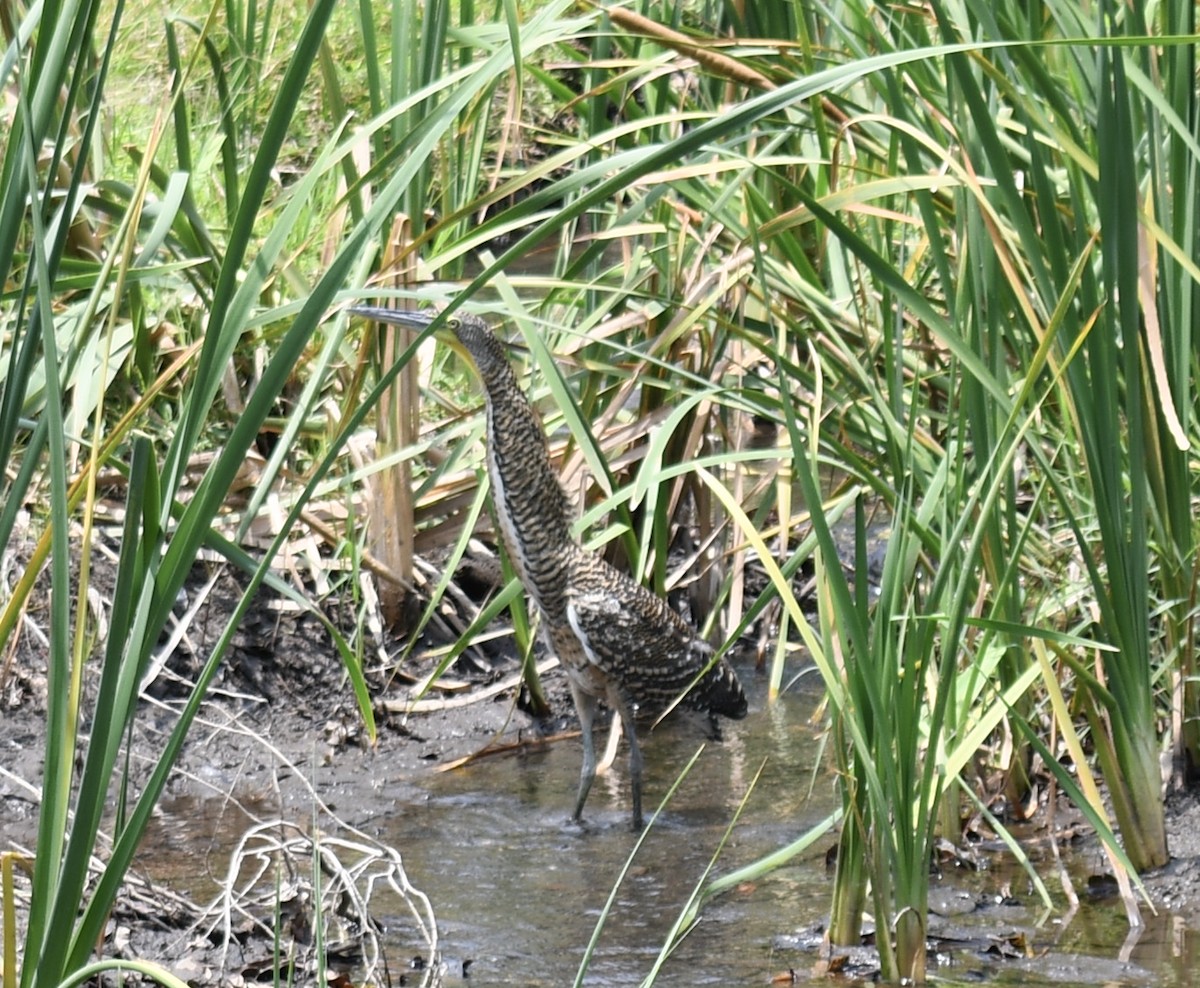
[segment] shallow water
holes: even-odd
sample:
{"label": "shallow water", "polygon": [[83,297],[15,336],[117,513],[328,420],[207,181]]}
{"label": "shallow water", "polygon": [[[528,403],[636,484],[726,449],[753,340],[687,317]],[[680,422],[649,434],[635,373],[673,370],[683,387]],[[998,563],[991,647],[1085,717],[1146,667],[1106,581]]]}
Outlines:
{"label": "shallow water", "polygon": [[[622,750],[615,771],[598,779],[587,804],[583,828],[567,823],[579,769],[579,743],[563,743],[533,757],[500,759],[441,777],[419,806],[405,806],[384,823],[383,837],[403,848],[411,880],[434,897],[446,960],[452,975],[469,959],[471,984],[567,986],[573,982],[602,909],[638,837],[631,830]],[[789,842],[833,810],[832,779],[824,769],[813,772],[818,746],[807,723],[815,699],[799,696],[733,725],[724,721],[720,743],[703,739],[701,718],[662,724],[646,742],[645,796],[648,808],[663,796],[700,746],[703,750],[638,853],[605,924],[588,970],[588,985],[638,985],[648,972],[694,887],[700,882],[754,776],[762,769],[743,818],[755,824],[736,828],[721,854],[717,874],[744,865]],[[828,839],[759,888],[734,891],[706,907],[701,922],[669,960],[659,984],[761,984],[789,965],[772,956],[773,936],[794,924],[815,921],[824,909],[829,887],[823,861]]]}
{"label": "shallow water", "polygon": [[[431,898],[449,984],[485,986],[567,986],[573,984],[600,915],[638,837],[631,831],[623,748],[613,772],[596,780],[581,827],[567,823],[579,771],[580,742],[568,739],[526,755],[484,758],[461,770],[423,776],[419,784],[389,777],[384,764],[365,785],[336,767],[316,773],[321,794],[379,840],[400,850],[411,882]],[[722,722],[722,741],[707,739],[707,722],[691,714],[677,715],[646,737],[645,809],[651,813],[698,750],[699,756],[633,860],[597,941],[584,983],[597,986],[641,985],[745,797],[747,807],[720,854],[713,875],[727,873],[791,842],[835,808],[834,778],[811,719],[818,697],[797,691],[768,707],[762,682],[748,675],[752,712],[743,722]],[[1008,892],[1019,904],[980,908],[942,922],[964,936],[997,939],[1023,931],[1029,957],[1000,960],[981,947],[957,949],[935,974],[943,984],[1192,986],[1199,939],[1178,916],[1149,917],[1146,927],[1130,938],[1118,901],[1087,902],[1064,924],[1062,911],[1045,918],[1026,878],[999,854],[983,872],[944,875],[939,887],[957,891],[972,903]],[[768,877],[708,903],[697,926],[665,962],[655,984],[662,986],[763,985],[794,970],[797,984],[830,984],[812,972],[816,954],[801,949],[796,932],[817,928],[828,912],[831,886],[824,859],[832,834]],[[141,862],[157,876],[206,900],[249,816],[231,803],[189,797],[167,803]],[[393,974],[406,963],[416,941],[411,920],[399,900],[376,899]],[[1076,854],[1072,868],[1079,887],[1094,868],[1095,853]],[[244,807],[255,815],[273,816],[268,799]],[[1043,861],[1038,870],[1050,885],[1052,869]]]}

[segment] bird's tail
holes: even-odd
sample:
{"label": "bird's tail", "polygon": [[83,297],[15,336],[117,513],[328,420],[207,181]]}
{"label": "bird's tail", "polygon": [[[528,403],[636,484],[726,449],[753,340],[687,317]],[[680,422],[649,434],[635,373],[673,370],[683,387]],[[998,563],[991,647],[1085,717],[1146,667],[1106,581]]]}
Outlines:
{"label": "bird's tail", "polygon": [[744,718],[748,711],[748,703],[744,691],[736,674],[728,662],[722,658],[702,677],[689,694],[688,701],[700,708],[734,719]]}

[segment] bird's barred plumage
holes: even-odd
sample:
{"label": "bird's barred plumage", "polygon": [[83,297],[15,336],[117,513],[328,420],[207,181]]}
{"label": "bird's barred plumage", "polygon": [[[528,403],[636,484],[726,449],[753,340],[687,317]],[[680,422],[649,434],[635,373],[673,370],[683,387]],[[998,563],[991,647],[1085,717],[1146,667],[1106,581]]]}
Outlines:
{"label": "bird's barred plumage", "polygon": [[733,718],[746,716],[747,700],[735,673],[724,658],[714,662],[715,650],[676,614],[665,601],[591,553],[573,545],[566,593],[569,621],[592,662],[600,666],[609,677],[618,681],[630,702],[650,710],[662,709],[680,699],[689,706]]}
{"label": "bird's barred plumage", "polygon": [[[567,670],[583,733],[584,759],[574,817],[579,820],[596,769],[591,728],[597,699],[604,699],[622,718],[629,740],[634,824],[641,825],[641,755],[633,719],[634,707],[661,710],[681,700],[688,706],[734,718],[745,717],[747,701],[733,668],[668,606],[662,599],[581,546],[570,535],[570,503],[552,467],[541,422],[520,387],[499,341],[484,321],[471,315],[454,315],[445,322],[477,367],[487,398],[487,460],[493,498],[506,549],[526,590],[540,609],[547,641]],[[358,312],[381,320],[427,326],[434,315],[359,308]]]}

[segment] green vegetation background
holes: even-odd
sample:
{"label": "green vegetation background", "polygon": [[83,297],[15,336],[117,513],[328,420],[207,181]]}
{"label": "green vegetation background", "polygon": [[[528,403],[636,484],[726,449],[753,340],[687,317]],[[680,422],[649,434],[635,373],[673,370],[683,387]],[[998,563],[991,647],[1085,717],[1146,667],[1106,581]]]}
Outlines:
{"label": "green vegetation background", "polygon": [[[694,524],[717,562],[696,603],[714,640],[730,641],[768,606],[781,607],[773,690],[798,636],[824,677],[844,802],[833,938],[853,941],[869,887],[886,977],[924,977],[925,884],[934,834],[954,835],[965,807],[1021,806],[1032,777],[1052,773],[1107,837],[1119,875],[1165,862],[1160,755],[1167,752],[1176,784],[1200,762],[1195,659],[1194,407],[1198,135],[1194,4],[808,2],[514,3],[223,3],[182,11],[79,2],[3,6],[5,139],[0,187],[0,454],[5,470],[0,542],[35,539],[33,558],[0,612],[0,636],[10,637],[41,567],[50,567],[48,760],[22,965],[5,961],[7,983],[57,984],[83,968],[221,652],[214,653],[147,789],[124,787],[120,749],[157,636],[200,549],[210,549],[309,607],[312,588],[351,601],[364,620],[336,642],[369,724],[365,573],[400,614],[422,550],[449,546],[452,567],[480,513],[478,408],[462,369],[439,353],[414,373],[421,340],[386,338],[340,314],[345,303],[377,295],[490,311],[526,348],[525,367],[572,491],[581,492],[581,530],[661,591],[675,527]],[[85,604],[90,543],[115,491],[124,502],[120,571],[106,635],[98,636]],[[324,570],[302,591],[270,563],[312,505],[339,507]],[[868,515],[882,510],[892,521],[877,597],[845,571],[866,572]],[[98,885],[85,880],[108,795],[120,805],[109,865]],[[99,677],[100,726],[82,741],[84,670]],[[791,578],[810,560],[816,565],[816,617],[801,608]],[[265,539],[254,524],[271,492],[290,513]],[[1105,782],[1123,843],[1116,844],[1089,764]],[[852,559],[830,534],[840,517],[857,531]],[[523,606],[511,591],[503,598],[528,649]],[[744,581],[748,559],[770,576],[761,594]],[[436,580],[417,610],[428,621],[445,582]],[[775,444],[748,443],[755,421],[775,428]],[[238,507],[227,498],[249,469],[252,494]]]}

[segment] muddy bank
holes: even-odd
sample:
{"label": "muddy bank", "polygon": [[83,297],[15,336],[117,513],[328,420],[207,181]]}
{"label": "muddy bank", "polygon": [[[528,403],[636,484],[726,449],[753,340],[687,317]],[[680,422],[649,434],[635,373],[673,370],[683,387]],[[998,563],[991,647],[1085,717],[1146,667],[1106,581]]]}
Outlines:
{"label": "muddy bank", "polygon": [[[312,828],[323,834],[323,888],[374,876],[375,888],[361,910],[348,898],[325,949],[357,980],[372,958],[381,983],[428,983],[429,925],[413,889],[428,893],[447,981],[521,985],[569,983],[632,846],[623,763],[596,784],[584,828],[565,825],[580,761],[570,702],[561,672],[545,673],[554,714],[543,721],[529,715],[516,686],[517,660],[503,645],[454,671],[455,691],[430,694],[445,706],[409,717],[393,712],[434,662],[419,650],[402,671],[377,663],[370,671],[379,723],[376,744],[369,744],[343,671],[322,622],[263,594],[243,624],[171,780],[132,884],[109,927],[107,954],[161,960],[194,985],[249,983],[268,976],[276,931],[302,955],[311,946]],[[700,754],[621,888],[592,962],[590,983],[636,984],[644,977],[744,797],[747,807],[716,867],[728,871],[788,842],[834,807],[832,775],[811,718],[817,702],[815,676],[771,706],[750,654],[734,658],[751,698],[751,716],[712,739],[705,719],[678,715],[656,729],[647,742],[647,806],[664,796],[696,752]],[[1146,882],[1165,913],[1124,953],[1121,911],[1098,884],[1068,931],[1038,925],[1040,906],[1000,854],[980,872],[943,875],[936,885],[943,899],[970,903],[953,931],[973,930],[945,960],[967,972],[1020,971],[1024,953],[1042,952],[1046,962],[1025,976],[1057,983],[1091,983],[1095,976],[1117,983],[1143,983],[1185,953],[1160,943],[1193,944],[1200,921],[1200,801],[1188,793],[1169,801],[1172,864]],[[829,879],[823,858],[832,837],[769,879],[726,896],[706,908],[702,931],[683,941],[660,984],[761,983],[789,971],[807,982],[816,962],[804,931],[818,930],[828,907]],[[6,682],[0,732],[0,844],[34,846],[46,681],[35,634],[22,638]],[[226,571],[164,666],[136,721],[131,764],[135,788],[173,724],[174,712],[240,593],[237,576]],[[1066,849],[1081,888],[1105,867],[1093,840]],[[445,766],[489,747],[505,749],[448,773]],[[239,901],[221,899],[222,882],[242,890]],[[273,883],[280,870],[287,878],[279,895]],[[491,686],[487,700],[464,701]]]}

